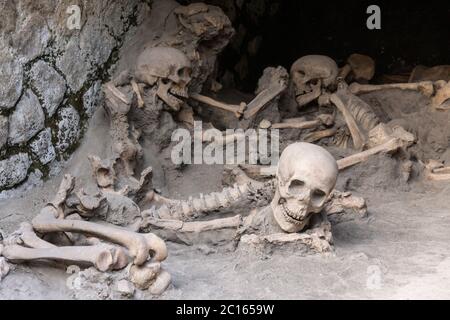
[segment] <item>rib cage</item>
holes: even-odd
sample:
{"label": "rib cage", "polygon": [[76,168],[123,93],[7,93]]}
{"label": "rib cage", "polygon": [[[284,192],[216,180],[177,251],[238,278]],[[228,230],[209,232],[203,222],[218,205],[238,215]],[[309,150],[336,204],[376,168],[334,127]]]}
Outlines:
{"label": "rib cage", "polygon": [[354,118],[358,124],[360,124],[365,131],[369,131],[381,122],[368,104],[358,97],[348,92],[347,90],[343,91],[339,90],[336,94],[337,94]]}

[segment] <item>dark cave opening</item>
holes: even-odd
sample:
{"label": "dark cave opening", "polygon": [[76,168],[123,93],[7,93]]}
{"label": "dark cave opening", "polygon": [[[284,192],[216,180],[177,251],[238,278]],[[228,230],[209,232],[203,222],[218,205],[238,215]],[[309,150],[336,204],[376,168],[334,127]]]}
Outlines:
{"label": "dark cave opening", "polygon": [[[401,1],[395,1],[379,4],[381,11],[381,30],[369,30],[365,24],[370,14],[365,12],[372,3],[365,1],[306,1],[270,0],[207,0],[206,3],[220,6],[229,17],[236,31],[234,38],[219,58],[219,79],[225,86],[232,86],[245,92],[252,92],[265,67],[281,65],[289,70],[293,62],[302,56],[310,54],[321,54],[331,56],[341,67],[351,53],[359,53],[371,56],[376,61],[376,74],[373,82],[382,81],[382,75],[396,75],[409,74],[416,65],[424,65],[429,67],[437,65],[450,64],[450,9],[446,6],[441,6],[436,2],[423,2],[417,3]],[[179,0],[183,4],[200,1]]]}

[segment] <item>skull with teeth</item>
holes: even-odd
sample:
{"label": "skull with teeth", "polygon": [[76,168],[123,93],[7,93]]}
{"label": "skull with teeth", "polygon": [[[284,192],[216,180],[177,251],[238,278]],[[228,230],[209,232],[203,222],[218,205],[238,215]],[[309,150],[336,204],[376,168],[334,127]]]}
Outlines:
{"label": "skull with teeth", "polygon": [[317,99],[323,94],[325,90],[335,84],[339,70],[335,61],[329,57],[321,55],[307,55],[297,60],[292,66],[290,72],[294,87],[296,100],[299,107],[306,105]]}
{"label": "skull with teeth", "polygon": [[313,144],[299,142],[289,145],[282,153],[278,166],[276,192],[271,204],[274,217],[279,226],[286,232],[292,233],[301,231],[307,226],[312,214],[319,213],[323,208],[331,192],[334,188],[337,179],[338,171],[337,163],[331,154],[321,147]]}
{"label": "skull with teeth", "polygon": [[184,53],[176,48],[168,47],[151,47],[143,51],[138,58],[137,61],[135,76],[137,81],[152,86],[157,85],[156,95],[161,99],[171,108],[175,111],[178,111],[183,103],[182,98],[188,98],[188,85],[191,80],[192,65],[190,61]]}

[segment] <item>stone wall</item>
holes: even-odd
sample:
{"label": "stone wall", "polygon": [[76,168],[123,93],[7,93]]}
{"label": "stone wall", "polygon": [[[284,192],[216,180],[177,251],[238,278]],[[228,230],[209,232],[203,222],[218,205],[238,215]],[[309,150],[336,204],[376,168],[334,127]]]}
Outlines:
{"label": "stone wall", "polygon": [[[0,191],[13,188],[21,184],[31,175],[42,177],[47,176],[55,163],[65,160],[75,148],[82,135],[87,121],[101,101],[101,83],[107,79],[125,37],[139,23],[141,14],[150,8],[150,1],[137,0],[0,0]],[[68,24],[68,19],[76,19],[76,12],[67,9],[75,4],[80,9],[80,30],[74,24]]]}

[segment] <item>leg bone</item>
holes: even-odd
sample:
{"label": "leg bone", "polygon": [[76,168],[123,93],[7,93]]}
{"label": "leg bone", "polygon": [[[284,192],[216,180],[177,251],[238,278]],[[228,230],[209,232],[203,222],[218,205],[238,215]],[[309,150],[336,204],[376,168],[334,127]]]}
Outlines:
{"label": "leg bone", "polygon": [[155,235],[150,233],[146,234],[139,234],[120,227],[109,225],[104,225],[83,221],[71,221],[62,219],[55,219],[50,211],[45,211],[32,220],[33,228],[37,231],[42,233],[63,232],[72,232],[83,233],[121,245],[127,248],[134,259],[135,265],[140,265],[146,262],[151,252],[155,253],[153,257],[156,261],[163,261],[167,256],[167,249],[164,241]]}
{"label": "leg bone", "polygon": [[357,83],[352,83],[349,87],[350,92],[356,95],[377,91],[389,89],[393,89],[408,90],[417,91],[423,94],[428,97],[430,97],[433,95],[434,91],[433,83],[429,81],[422,81],[424,82],[410,83],[399,83],[376,85],[365,85]]}
{"label": "leg bone", "polygon": [[[74,264],[87,264],[94,265],[99,271],[108,271],[116,268],[118,257],[124,255],[123,249],[105,245],[74,247],[59,247],[40,249],[35,249],[27,248],[17,245],[13,245],[4,247],[2,254],[5,258],[12,262],[40,260],[51,260],[62,261]],[[123,251],[120,253],[115,252],[115,250]],[[124,266],[120,262],[122,269]]]}

